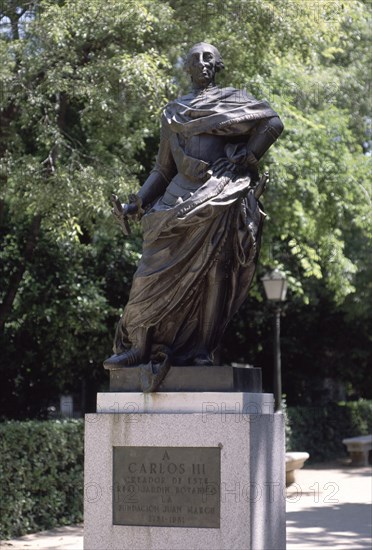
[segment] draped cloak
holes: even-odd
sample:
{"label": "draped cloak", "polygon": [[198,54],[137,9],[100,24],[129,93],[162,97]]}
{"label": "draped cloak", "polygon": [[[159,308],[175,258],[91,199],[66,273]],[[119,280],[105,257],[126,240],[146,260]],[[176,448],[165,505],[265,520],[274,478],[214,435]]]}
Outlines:
{"label": "draped cloak", "polygon": [[[258,121],[278,116],[266,102],[257,100],[240,89],[212,87],[196,95],[191,93],[169,103],[163,111],[161,141],[155,171],[161,173],[165,183],[164,192],[142,217],[143,235],[143,253],[134,277],[129,299],[117,329],[113,352],[120,353],[133,346],[148,350],[153,358],[160,349],[170,356],[172,364],[192,364],[193,357],[206,343],[200,341],[207,326],[209,354],[215,349],[228,322],[246,298],[254,273],[259,251],[261,230],[264,215],[254,195],[254,188],[248,173],[238,176],[228,170],[215,176],[213,163],[205,159],[187,155],[185,145],[189,139],[199,135],[222,136],[230,150],[229,160],[234,162],[234,155],[239,156],[239,142],[247,142]],[[218,311],[208,312],[209,300],[216,291],[220,293]]]}

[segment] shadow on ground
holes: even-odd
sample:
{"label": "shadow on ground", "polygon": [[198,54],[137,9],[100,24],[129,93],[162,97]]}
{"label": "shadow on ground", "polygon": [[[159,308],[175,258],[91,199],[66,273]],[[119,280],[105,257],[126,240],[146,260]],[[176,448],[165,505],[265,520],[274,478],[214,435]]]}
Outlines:
{"label": "shadow on ground", "polygon": [[[287,525],[290,532],[297,532],[301,531],[301,538],[309,547],[312,543],[315,548],[330,546],[336,541],[337,546],[341,543],[343,548],[359,549],[364,548],[371,548],[372,533],[371,526],[371,506],[368,504],[350,503],[339,503],[332,506],[323,507],[309,507],[305,509],[287,512]],[[288,540],[290,543],[291,536]]]}

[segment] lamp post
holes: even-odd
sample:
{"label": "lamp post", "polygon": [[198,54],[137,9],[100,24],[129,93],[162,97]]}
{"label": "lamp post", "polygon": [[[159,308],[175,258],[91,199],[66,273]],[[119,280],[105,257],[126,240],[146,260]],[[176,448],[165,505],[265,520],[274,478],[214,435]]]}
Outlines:
{"label": "lamp post", "polygon": [[275,411],[280,411],[281,409],[282,381],[281,383],[281,361],[280,338],[280,326],[281,304],[286,298],[287,286],[287,281],[284,274],[275,268],[271,273],[268,273],[261,279],[263,283],[267,299],[274,304],[274,377],[274,387]]}

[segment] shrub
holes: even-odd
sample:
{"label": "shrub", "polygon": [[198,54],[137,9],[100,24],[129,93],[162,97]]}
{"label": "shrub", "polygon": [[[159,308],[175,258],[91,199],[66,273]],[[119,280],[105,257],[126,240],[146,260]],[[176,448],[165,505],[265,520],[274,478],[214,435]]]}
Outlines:
{"label": "shrub", "polygon": [[342,439],[372,433],[372,401],[361,400],[353,402],[332,403],[323,407],[288,407],[287,412],[290,429],[287,438],[287,449],[294,451],[305,451],[310,453],[310,462],[316,462],[327,461],[347,455],[346,447],[342,444]]}
{"label": "shrub", "polygon": [[0,452],[1,456],[0,473],[0,482],[2,490],[2,496],[0,500],[0,539],[5,539],[41,530],[82,521],[83,503],[83,422],[80,420],[54,421],[10,421],[0,424]]}

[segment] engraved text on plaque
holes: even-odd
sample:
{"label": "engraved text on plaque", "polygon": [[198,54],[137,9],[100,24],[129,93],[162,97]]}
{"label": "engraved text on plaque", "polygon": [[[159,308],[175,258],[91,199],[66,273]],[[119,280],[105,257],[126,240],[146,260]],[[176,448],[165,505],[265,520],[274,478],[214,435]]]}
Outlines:
{"label": "engraved text on plaque", "polygon": [[220,474],[221,468],[220,447],[131,447],[113,447],[113,525],[122,525],[215,528],[220,528]]}

